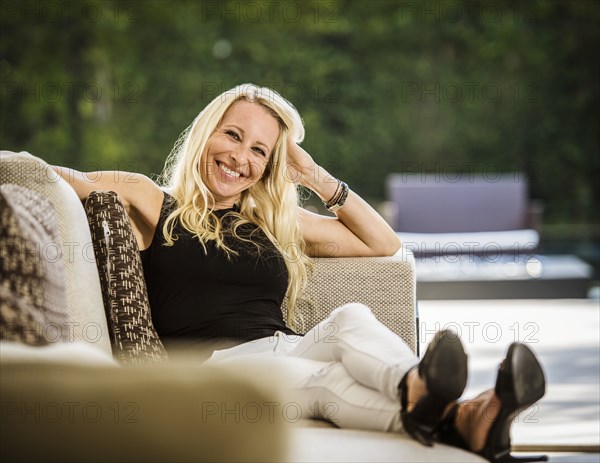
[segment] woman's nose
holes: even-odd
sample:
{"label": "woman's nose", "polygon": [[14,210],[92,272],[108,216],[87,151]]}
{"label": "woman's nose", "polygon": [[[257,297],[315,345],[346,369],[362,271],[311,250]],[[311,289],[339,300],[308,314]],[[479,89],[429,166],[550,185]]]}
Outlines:
{"label": "woman's nose", "polygon": [[243,145],[239,145],[235,151],[233,153],[233,158],[238,164],[243,165],[246,163],[249,158],[249,153],[251,148]]}

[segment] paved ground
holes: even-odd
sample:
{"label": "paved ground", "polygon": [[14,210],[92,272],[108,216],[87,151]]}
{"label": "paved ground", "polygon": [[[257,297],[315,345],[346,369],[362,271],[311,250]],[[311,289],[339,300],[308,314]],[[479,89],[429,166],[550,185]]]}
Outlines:
{"label": "paved ground", "polygon": [[[436,330],[445,327],[451,327],[460,333],[469,355],[470,376],[465,396],[469,397],[494,384],[497,367],[510,343],[516,340],[527,343],[540,358],[545,370],[547,382],[547,394],[537,405],[521,413],[513,426],[513,443],[520,446],[566,446],[579,445],[600,447],[600,303],[596,300],[574,299],[573,300],[507,300],[419,301],[421,344],[422,353]],[[599,462],[600,456],[596,453],[584,455],[554,454],[551,459],[556,462]]]}
{"label": "paved ground", "polygon": [[[600,463],[600,454],[596,453],[546,453],[549,457],[549,463]],[[524,456],[528,453],[523,453],[521,454],[514,454],[520,456]]]}

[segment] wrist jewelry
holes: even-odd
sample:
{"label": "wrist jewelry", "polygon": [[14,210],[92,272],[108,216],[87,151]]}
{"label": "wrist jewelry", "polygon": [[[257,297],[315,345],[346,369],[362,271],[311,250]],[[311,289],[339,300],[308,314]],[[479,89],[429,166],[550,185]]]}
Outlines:
{"label": "wrist jewelry", "polygon": [[331,198],[327,201],[323,201],[326,207],[331,204],[334,204],[340,193],[341,188],[341,184],[342,182],[338,179],[336,179],[337,183],[336,189],[334,193]]}
{"label": "wrist jewelry", "polygon": [[341,208],[344,204],[346,200],[349,193],[349,187],[345,182],[338,180],[338,187],[335,193],[332,198],[328,201],[324,203],[326,208],[331,212],[335,212]]}

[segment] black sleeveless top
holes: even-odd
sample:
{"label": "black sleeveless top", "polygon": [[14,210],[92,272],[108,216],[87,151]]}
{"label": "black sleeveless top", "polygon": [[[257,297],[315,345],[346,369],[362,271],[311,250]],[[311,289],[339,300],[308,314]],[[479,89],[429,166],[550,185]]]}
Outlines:
{"label": "black sleeveless top", "polygon": [[162,229],[165,219],[175,206],[175,200],[166,192],[161,212],[150,248],[140,252],[142,260],[154,327],[167,349],[176,344],[190,345],[199,344],[216,348],[224,344],[235,344],[273,335],[277,331],[296,334],[285,325],[280,308],[287,288],[288,274],[283,257],[259,227],[253,224],[241,225],[237,230],[238,235],[260,243],[260,250],[253,244],[234,238],[230,232],[234,217],[230,213],[236,209],[213,211],[222,220],[225,242],[230,249],[237,251],[238,255],[231,253],[229,257],[212,242],[205,243],[206,254],[198,239],[177,223],[173,235],[179,237],[172,246],[166,246]]}

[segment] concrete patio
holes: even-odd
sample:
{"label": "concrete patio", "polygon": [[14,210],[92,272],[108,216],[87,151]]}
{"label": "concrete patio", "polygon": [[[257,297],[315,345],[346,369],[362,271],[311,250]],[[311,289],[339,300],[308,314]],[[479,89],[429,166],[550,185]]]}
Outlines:
{"label": "concrete patio", "polygon": [[422,353],[436,330],[446,327],[459,332],[469,354],[470,375],[464,397],[471,397],[494,384],[497,366],[504,356],[507,346],[514,341],[526,342],[539,357],[545,370],[547,382],[546,396],[536,405],[520,414],[513,427],[513,444],[520,450],[538,452],[542,449],[561,453],[550,453],[551,461],[581,463],[600,461],[600,320],[599,301],[590,299],[534,299],[520,300],[504,299],[500,300],[425,300],[419,302],[421,349]]}

